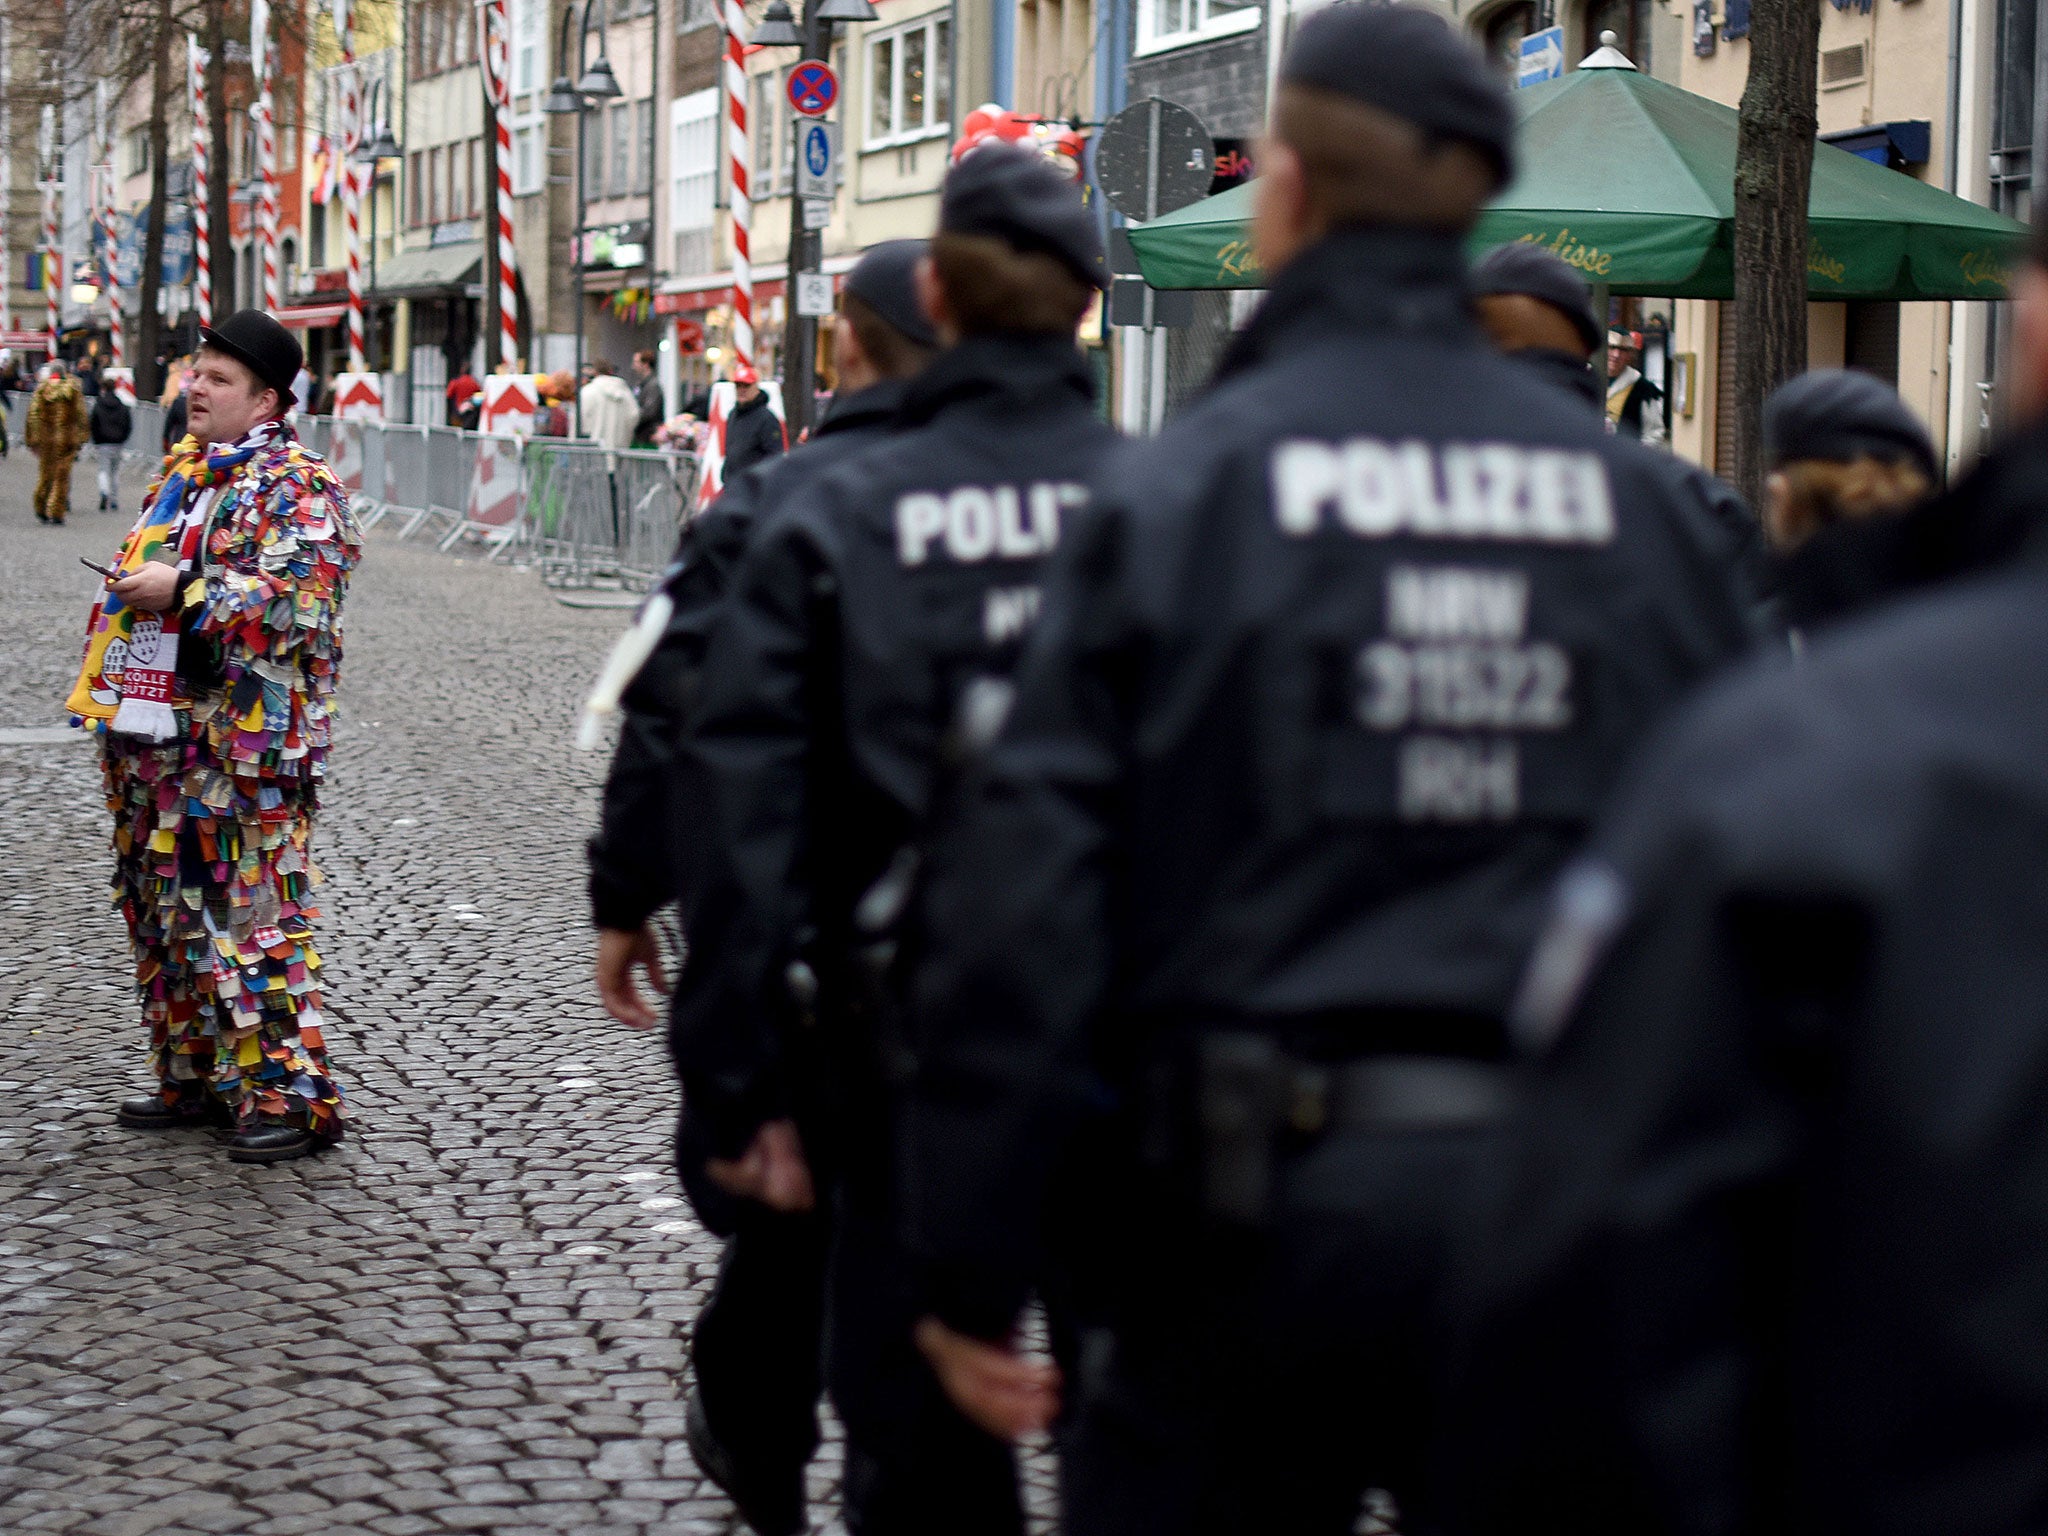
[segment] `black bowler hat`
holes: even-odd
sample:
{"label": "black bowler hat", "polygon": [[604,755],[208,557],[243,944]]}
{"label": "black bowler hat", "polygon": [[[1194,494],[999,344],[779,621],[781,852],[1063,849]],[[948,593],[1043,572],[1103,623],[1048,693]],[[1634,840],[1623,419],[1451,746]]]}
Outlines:
{"label": "black bowler hat", "polygon": [[1280,63],[1280,80],[1334,92],[1413,124],[1433,138],[1458,140],[1472,146],[1494,163],[1497,190],[1512,179],[1515,120],[1507,89],[1482,55],[1435,14],[1415,6],[1374,0],[1340,0],[1310,14],[1299,26]]}
{"label": "black bowler hat", "polygon": [[1054,256],[1084,281],[1099,289],[1108,283],[1102,242],[1096,221],[1084,203],[1080,186],[1038,151],[998,142],[983,144],[966,153],[944,179],[937,230],[942,233],[992,236],[1021,252],[1040,252]]}
{"label": "black bowler hat", "polygon": [[917,263],[924,256],[929,244],[919,238],[884,241],[868,248],[845,277],[845,291],[861,300],[880,320],[920,347],[937,347],[938,337],[918,301],[914,274]]}
{"label": "black bowler hat", "polygon": [[295,402],[292,384],[304,362],[303,350],[290,331],[269,314],[257,309],[241,309],[216,326],[201,328],[201,345],[232,356],[249,367],[261,383],[277,391],[282,407],[288,411]]}
{"label": "black bowler hat", "polygon": [[1911,462],[1938,485],[1942,475],[1929,433],[1892,386],[1869,374],[1852,370],[1817,370],[1792,379],[1775,391],[1764,404],[1763,429],[1766,462],[1774,470],[1794,461],[1846,462],[1868,457],[1890,462]]}
{"label": "black bowler hat", "polygon": [[1603,333],[1595,317],[1589,287],[1576,270],[1552,252],[1527,242],[1515,242],[1495,248],[1476,264],[1471,274],[1472,290],[1476,296],[1519,295],[1535,299],[1566,315],[1578,332],[1589,353],[1599,348]]}

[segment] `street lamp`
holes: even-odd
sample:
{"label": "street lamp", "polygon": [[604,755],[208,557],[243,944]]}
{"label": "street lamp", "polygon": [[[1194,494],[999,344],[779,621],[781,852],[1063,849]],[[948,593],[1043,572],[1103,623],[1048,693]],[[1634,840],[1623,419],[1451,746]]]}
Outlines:
{"label": "street lamp", "polygon": [[[392,134],[388,120],[380,120],[373,104],[380,103],[384,94],[385,78],[381,74],[371,80],[363,98],[363,115],[371,122],[374,131],[366,141],[359,144],[351,156],[352,163],[370,166],[370,291],[374,302],[377,286],[376,271],[378,236],[378,167],[384,159],[403,158],[403,147]],[[373,347],[379,327],[373,323],[371,329]]]}
{"label": "street lamp", "polygon": [[[623,94],[606,56],[608,49],[608,25],[603,0],[582,0],[580,7],[572,1],[562,16],[558,55],[563,67],[543,102],[543,111],[552,115],[577,114],[576,159],[576,218],[572,237],[576,295],[575,318],[577,385],[574,410],[575,430],[581,434],[580,403],[585,331],[585,226],[588,192],[586,181],[588,115],[591,104],[619,97]],[[572,18],[577,18],[577,84],[571,85],[566,68],[569,54],[569,31]],[[589,30],[595,11],[601,40],[596,61],[588,61]]]}
{"label": "street lamp", "polygon": [[[810,428],[814,405],[815,319],[798,314],[799,275],[816,273],[822,265],[822,232],[805,228],[803,201],[795,192],[802,151],[800,134],[792,134],[791,218],[785,290],[785,332],[783,352],[783,405],[788,428],[793,438]],[[794,17],[788,0],[773,0],[749,41],[759,47],[795,46],[800,49],[800,62],[821,61],[829,57],[835,24],[872,21],[878,16],[870,0],[808,0],[801,23]]]}

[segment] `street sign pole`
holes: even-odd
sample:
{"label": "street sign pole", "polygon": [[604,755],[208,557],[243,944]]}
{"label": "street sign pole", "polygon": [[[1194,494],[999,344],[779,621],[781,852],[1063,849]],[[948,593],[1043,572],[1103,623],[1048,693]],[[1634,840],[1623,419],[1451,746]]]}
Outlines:
{"label": "street sign pole", "polygon": [[[808,200],[796,194],[796,185],[802,177],[806,135],[801,128],[810,118],[796,117],[797,130],[791,134],[792,176],[790,204],[791,219],[784,298],[785,328],[781,375],[784,421],[792,444],[814,424],[817,319],[801,312],[798,297],[803,276],[818,273],[822,263],[823,231],[810,228],[804,215]],[[819,21],[817,0],[805,6],[802,23],[803,43],[797,67],[826,59],[832,23]]]}
{"label": "street sign pole", "polygon": [[[1105,197],[1124,217],[1145,223],[1197,201],[1210,190],[1215,174],[1214,139],[1197,117],[1182,106],[1154,95],[1128,106],[1113,117],[1096,137],[1093,164],[1094,181]],[[1165,332],[1191,323],[1192,307],[1186,294],[1160,294],[1142,281],[1126,243],[1118,237],[1111,242],[1119,254],[1107,305],[1110,323],[1127,334],[1127,359],[1126,424],[1133,430],[1155,430],[1165,415]]]}

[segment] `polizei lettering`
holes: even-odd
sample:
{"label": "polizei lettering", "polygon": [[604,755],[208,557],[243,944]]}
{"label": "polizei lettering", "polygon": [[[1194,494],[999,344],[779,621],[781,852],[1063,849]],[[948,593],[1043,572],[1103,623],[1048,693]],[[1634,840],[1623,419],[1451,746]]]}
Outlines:
{"label": "polizei lettering", "polygon": [[924,565],[937,552],[955,564],[1036,558],[1050,554],[1058,543],[1062,513],[1086,504],[1087,490],[1077,483],[1038,482],[1027,485],[963,486],[944,494],[923,492],[904,495],[896,502],[895,521],[900,563],[909,569]]}
{"label": "polizei lettering", "polygon": [[1447,444],[1352,439],[1339,443],[1298,440],[1281,443],[1271,459],[1271,484],[1276,520],[1283,533],[1304,538],[1331,524],[1361,538],[1409,537],[1571,544],[1605,544],[1614,534],[1612,495],[1604,463],[1595,452],[1529,448],[1506,444]]}

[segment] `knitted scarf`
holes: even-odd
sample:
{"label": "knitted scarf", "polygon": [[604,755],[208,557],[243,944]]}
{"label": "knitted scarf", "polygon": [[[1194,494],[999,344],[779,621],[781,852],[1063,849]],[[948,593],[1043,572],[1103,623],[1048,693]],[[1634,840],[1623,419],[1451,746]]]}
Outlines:
{"label": "knitted scarf", "polygon": [[[161,742],[178,732],[174,703],[179,637],[184,617],[176,604],[160,613],[139,613],[110,591],[103,591],[91,615],[82,670],[66,705],[82,722],[103,723],[111,731]],[[195,570],[206,525],[232,490],[233,475],[286,430],[277,421],[261,423],[235,442],[204,447],[189,435],[175,446],[115,564],[117,580],[168,554],[183,575]],[[226,485],[221,498],[208,495],[215,487]]]}

